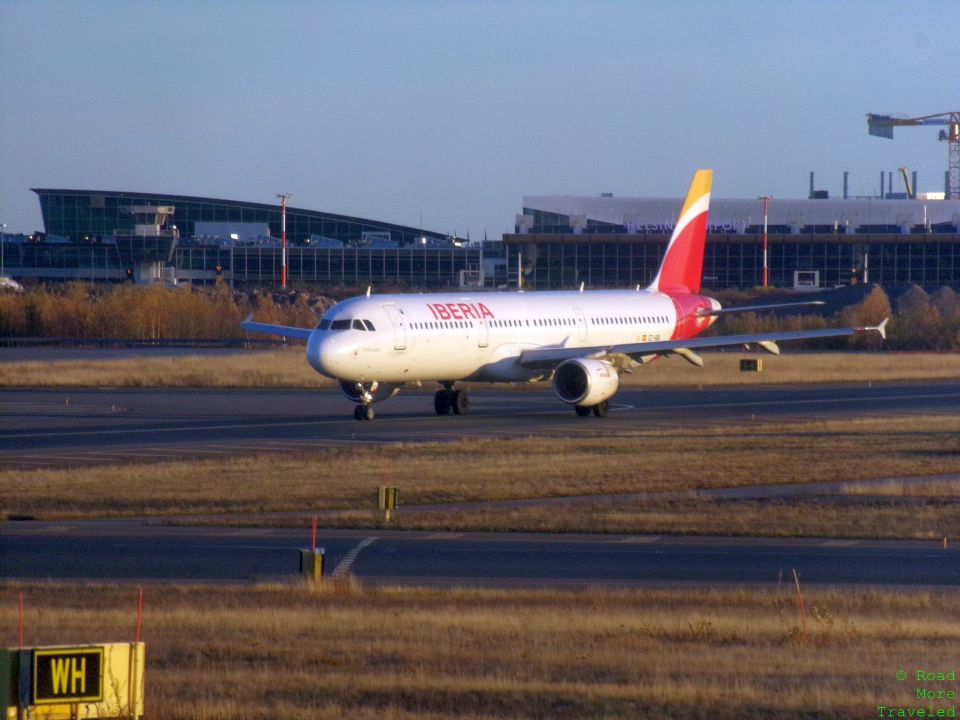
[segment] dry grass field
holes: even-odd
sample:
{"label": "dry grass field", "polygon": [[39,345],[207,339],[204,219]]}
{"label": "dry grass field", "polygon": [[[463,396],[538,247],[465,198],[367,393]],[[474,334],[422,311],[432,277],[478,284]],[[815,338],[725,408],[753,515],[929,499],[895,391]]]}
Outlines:
{"label": "dry grass field", "polygon": [[[381,719],[628,718],[743,720],[847,719],[878,717],[876,706],[949,708],[950,700],[916,701],[916,670],[955,669],[960,638],[960,598],[957,593],[915,592],[804,590],[808,635],[804,638],[793,584],[751,589],[561,591],[363,588],[348,581],[320,586],[148,586],[145,591],[144,634],[147,650],[146,717],[178,720],[253,718],[320,720],[331,718]],[[16,592],[25,588],[27,645],[132,640],[135,616],[134,586],[52,585],[0,586],[0,625],[16,628]],[[957,689],[950,682],[928,682],[930,689]],[[910,676],[906,682],[895,679],[901,668]]]}
{"label": "dry grass field", "polygon": [[[9,362],[0,365],[0,387],[41,387],[66,386],[89,387],[273,387],[310,388],[333,387],[333,383],[312,370],[306,362],[302,346],[283,350],[211,356],[186,356],[108,360],[35,361]],[[678,386],[823,382],[859,382],[926,379],[960,379],[960,353],[798,353],[779,356],[761,355],[765,370],[761,373],[740,373],[739,359],[758,355],[733,352],[704,353],[705,368],[696,368],[678,358],[663,359],[638,369],[636,373],[620,376],[625,386],[663,385]]]}
{"label": "dry grass field", "polygon": [[106,360],[17,361],[0,364],[0,387],[275,387],[333,387],[333,383],[317,374],[306,362],[302,347],[284,350],[256,351],[241,354],[164,356]]}
{"label": "dry grass field", "polygon": [[[948,708],[946,701],[916,701],[916,681],[897,681],[896,672],[956,669],[960,636],[960,597],[957,592],[805,589],[806,637],[792,584],[747,589],[495,590],[365,587],[349,578],[312,588],[300,584],[247,586],[156,585],[146,587],[147,717],[183,720],[356,718],[362,720],[653,718],[693,720],[794,720],[878,717],[877,706]],[[945,480],[861,486],[857,480],[960,473],[960,415],[697,427],[679,432],[614,430],[609,437],[557,442],[534,438],[318,449],[314,452],[57,470],[0,471],[0,514],[51,517],[208,515],[208,521],[300,525],[315,511],[325,526],[381,526],[382,518],[373,509],[377,487],[387,481],[400,487],[401,509],[390,525],[398,529],[422,528],[960,539],[960,483]],[[307,367],[300,350],[216,358],[129,360],[106,363],[10,363],[0,367],[0,385],[319,387],[324,381]],[[804,355],[764,359],[766,372],[758,377],[737,372],[738,353],[710,355],[705,373],[675,358],[643,368],[625,383],[668,385],[960,377],[960,355]],[[133,636],[135,591],[133,586],[0,583],[0,623],[15,640],[17,592],[26,593],[26,641],[30,645],[129,640]],[[706,500],[696,490],[835,480],[847,483],[835,496],[778,500]],[[599,499],[577,504],[490,507],[481,503],[568,496],[646,493],[670,495]],[[415,505],[458,503],[443,511],[418,511]],[[925,687],[956,690],[956,684],[931,682]]]}
{"label": "dry grass field", "polygon": [[[298,454],[271,454],[160,463],[68,469],[0,471],[0,502],[6,515],[28,515],[42,518],[242,513],[233,520],[213,517],[210,521],[299,525],[308,513],[323,512],[322,523],[331,526],[377,526],[383,521],[374,510],[377,486],[388,482],[400,488],[401,510],[390,525],[403,529],[494,529],[499,530],[861,536],[933,538],[960,538],[960,483],[942,481],[931,487],[895,486],[874,490],[850,487],[832,497],[774,501],[708,500],[696,496],[696,489],[827,481],[851,481],[960,472],[960,415],[697,427],[683,433],[647,429],[560,443],[531,438],[333,448]],[[673,493],[653,498],[613,498],[566,506],[490,507],[469,503],[632,493]],[[441,503],[466,504],[440,512],[418,512],[414,506]],[[291,513],[287,516],[267,516],[263,513]]]}

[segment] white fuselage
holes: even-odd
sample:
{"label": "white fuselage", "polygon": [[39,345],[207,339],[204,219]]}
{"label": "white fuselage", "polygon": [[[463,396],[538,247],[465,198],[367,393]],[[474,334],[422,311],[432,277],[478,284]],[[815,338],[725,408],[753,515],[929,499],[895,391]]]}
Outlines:
{"label": "white fuselage", "polygon": [[[669,295],[645,290],[617,291],[503,293],[374,295],[349,299],[329,309],[306,345],[308,361],[320,373],[339,380],[389,383],[467,380],[497,382],[531,381],[541,378],[544,373],[520,365],[520,356],[523,351],[551,347],[590,347],[669,340],[675,335],[681,310]],[[711,322],[704,317],[702,328]]]}

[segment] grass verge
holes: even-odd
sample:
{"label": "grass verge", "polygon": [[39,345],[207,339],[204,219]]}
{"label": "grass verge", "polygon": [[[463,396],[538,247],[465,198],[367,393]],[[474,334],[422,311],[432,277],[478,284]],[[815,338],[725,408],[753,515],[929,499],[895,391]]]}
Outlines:
{"label": "grass verge", "polygon": [[[613,590],[567,591],[362,588],[348,581],[311,588],[303,586],[147,586],[143,632],[147,648],[146,716],[178,720],[252,718],[323,719],[554,718],[775,719],[878,717],[876,706],[948,708],[950,700],[916,701],[916,688],[955,689],[950,682],[916,683],[916,670],[953,670],[960,638],[960,597],[955,593],[828,590],[804,591],[807,632],[804,636],[792,585],[746,590]],[[25,589],[27,645],[132,640],[135,590],[130,587],[50,584],[24,587],[0,585],[0,625],[16,626],[16,592]],[[909,675],[905,683],[895,679],[898,669]]]}
{"label": "grass verge", "polygon": [[[38,361],[13,361],[0,365],[0,387],[158,387],[315,388],[334,387],[334,383],[314,372],[306,362],[302,347],[276,351],[256,351],[218,356],[186,356],[107,360],[97,359],[42,362]],[[705,353],[705,368],[695,368],[678,358],[663,359],[638,369],[636,373],[621,375],[621,382],[627,386],[665,385],[678,386],[741,384],[786,384],[816,382],[858,382],[960,378],[960,353],[810,353],[764,356],[764,372],[759,374],[738,372],[742,352]]]}
{"label": "grass verge", "polygon": [[[0,492],[7,515],[73,518],[133,515],[190,515],[291,513],[295,515],[257,521],[293,525],[309,512],[327,511],[322,522],[332,526],[376,526],[380,521],[374,511],[377,486],[387,483],[400,487],[401,509],[392,525],[399,528],[472,529],[653,533],[677,532],[925,538],[960,537],[960,495],[956,483],[945,481],[930,487],[901,485],[871,497],[842,488],[833,497],[761,501],[708,501],[691,494],[698,489],[935,475],[960,472],[960,415],[701,427],[686,432],[647,430],[624,432],[617,436],[556,441],[526,438],[320,449],[295,455],[282,453],[158,463],[66,469],[7,470],[0,473]],[[431,513],[403,509],[422,504],[463,503],[635,493],[672,493],[663,497],[615,499],[559,507],[471,508],[467,505]]]}

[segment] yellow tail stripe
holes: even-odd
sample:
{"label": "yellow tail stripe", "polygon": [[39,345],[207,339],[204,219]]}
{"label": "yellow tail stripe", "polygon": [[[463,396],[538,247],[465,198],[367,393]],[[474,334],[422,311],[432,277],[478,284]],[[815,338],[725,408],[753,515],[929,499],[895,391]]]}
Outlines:
{"label": "yellow tail stripe", "polygon": [[712,170],[701,169],[697,170],[691,183],[685,202],[679,216],[681,219],[689,208],[705,195],[710,193],[712,182]]}

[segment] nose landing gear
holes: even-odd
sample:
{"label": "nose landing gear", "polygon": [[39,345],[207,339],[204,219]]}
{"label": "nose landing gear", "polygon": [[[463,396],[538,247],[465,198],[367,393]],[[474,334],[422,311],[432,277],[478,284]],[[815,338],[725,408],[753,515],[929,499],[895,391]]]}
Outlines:
{"label": "nose landing gear", "polygon": [[354,416],[355,420],[372,421],[375,416],[375,412],[371,404],[374,399],[374,393],[376,393],[379,387],[379,383],[375,382],[367,384],[358,381],[354,386],[355,399],[359,402],[354,411]]}
{"label": "nose landing gear", "polygon": [[372,406],[367,404],[356,405],[354,412],[354,416],[356,420],[372,421],[375,416],[375,412]]}

